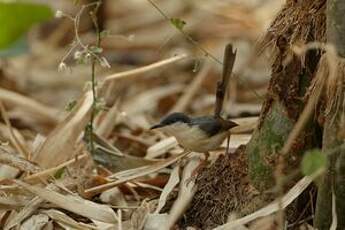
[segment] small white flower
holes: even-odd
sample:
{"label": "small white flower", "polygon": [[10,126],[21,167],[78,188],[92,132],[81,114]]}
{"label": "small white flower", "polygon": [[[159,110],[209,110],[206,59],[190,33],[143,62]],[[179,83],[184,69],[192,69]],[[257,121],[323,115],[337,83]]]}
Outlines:
{"label": "small white flower", "polygon": [[55,13],[55,17],[57,18],[61,18],[65,15],[64,14],[61,10],[57,10]]}
{"label": "small white flower", "polygon": [[89,53],[88,52],[85,56],[86,59],[90,59],[91,58],[91,54]]}
{"label": "small white flower", "polygon": [[81,58],[82,54],[82,52],[78,51],[77,50],[74,54],[74,59],[77,60]]}
{"label": "small white flower", "polygon": [[100,65],[105,68],[111,68],[110,64],[109,63],[105,57],[101,57],[100,61]]}
{"label": "small white flower", "polygon": [[61,62],[58,67],[58,71],[61,72],[67,70],[67,65],[63,62]]}

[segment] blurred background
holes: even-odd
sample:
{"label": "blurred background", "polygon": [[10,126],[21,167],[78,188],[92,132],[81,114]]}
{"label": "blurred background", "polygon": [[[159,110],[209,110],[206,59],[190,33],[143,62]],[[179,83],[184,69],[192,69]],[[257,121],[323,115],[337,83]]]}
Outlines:
{"label": "blurred background", "polygon": [[[213,109],[215,85],[221,76],[222,68],[221,64],[225,45],[231,42],[237,50],[237,57],[234,69],[234,73],[229,92],[229,101],[225,106],[225,112],[231,117],[258,115],[269,77],[269,60],[262,56],[258,57],[254,49],[255,45],[268,27],[270,22],[281,6],[283,0],[213,0],[209,1],[187,0],[155,0],[154,4],[167,16],[185,22],[183,33],[163,17],[161,13],[147,0],[103,0],[97,15],[100,29],[104,34],[101,44],[102,53],[112,68],[103,68],[97,65],[97,77],[99,81],[112,74],[141,67],[180,54],[188,54],[187,58],[163,68],[156,69],[132,78],[113,81],[120,97],[119,108],[137,123],[143,122],[139,117],[148,115],[158,119],[169,111],[173,110],[179,98],[190,89],[191,83],[200,75],[198,82],[189,102],[181,108],[190,114],[201,114],[210,113]],[[48,6],[54,15],[58,11],[62,16],[48,18],[28,28],[28,33],[24,33],[14,39],[15,42],[0,50],[0,86],[27,96],[47,105],[59,113],[63,113],[65,107],[79,97],[90,79],[90,65],[77,63],[75,57],[80,47],[74,48],[75,25],[68,15],[74,17],[79,13],[83,4],[89,4],[91,1],[53,1],[43,0],[33,2]],[[81,13],[78,31],[81,41],[85,44],[95,44],[96,36],[92,21],[86,9]],[[11,119],[18,117],[22,120],[26,119],[19,107],[11,111]],[[62,60],[66,67],[63,71],[58,71],[58,67]],[[23,121],[23,125],[30,126],[30,121]]]}

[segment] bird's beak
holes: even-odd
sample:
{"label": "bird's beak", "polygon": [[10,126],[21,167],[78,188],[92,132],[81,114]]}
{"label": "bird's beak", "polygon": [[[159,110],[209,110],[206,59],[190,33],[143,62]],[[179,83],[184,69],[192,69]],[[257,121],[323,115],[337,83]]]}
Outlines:
{"label": "bird's beak", "polygon": [[239,126],[240,125],[234,122],[233,121],[231,127],[232,125],[231,129],[232,128]]}
{"label": "bird's beak", "polygon": [[154,125],[151,127],[150,128],[151,130],[163,127],[166,125],[163,124],[158,124]]}
{"label": "bird's beak", "polygon": [[222,122],[225,128],[227,129],[231,129],[237,126],[238,126],[240,125],[230,120],[223,120]]}

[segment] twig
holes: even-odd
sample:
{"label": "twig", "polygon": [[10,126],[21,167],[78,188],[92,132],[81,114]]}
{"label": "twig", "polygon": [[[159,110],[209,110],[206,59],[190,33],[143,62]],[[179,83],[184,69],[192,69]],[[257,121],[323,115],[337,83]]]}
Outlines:
{"label": "twig", "polygon": [[[198,42],[194,40],[191,36],[181,29],[174,26],[181,34],[197,48],[202,52],[203,52],[205,56],[208,56],[217,63],[222,65],[223,63],[219,60],[212,54],[204,48],[198,44]],[[151,0],[147,0],[163,17],[165,19],[171,23],[172,19],[164,12],[159,8],[157,4],[156,4]]]}
{"label": "twig", "polygon": [[50,176],[55,173],[59,170],[72,164],[79,160],[80,160],[88,156],[88,154],[84,153],[84,154],[77,156],[72,159],[61,164],[55,167],[50,168],[39,172],[31,175],[24,178],[24,181],[32,181],[37,179],[41,179],[45,177]]}
{"label": "twig", "polygon": [[222,76],[222,80],[217,82],[216,97],[215,109],[214,116],[217,117],[221,117],[221,113],[224,101],[224,98],[226,94],[226,91],[232,71],[233,67],[236,57],[236,50],[233,50],[233,48],[232,44],[228,44],[225,49],[224,56],[223,72]]}
{"label": "twig", "polygon": [[158,162],[152,165],[147,167],[141,171],[141,172],[134,175],[105,184],[101,185],[85,190],[84,193],[86,196],[99,194],[100,193],[106,190],[134,179],[153,173],[162,169],[172,164],[186,156],[191,152],[185,151],[179,155],[166,160],[165,162]]}
{"label": "twig", "polygon": [[176,62],[180,60],[184,59],[189,56],[186,54],[181,54],[158,62],[145,66],[137,68],[133,70],[126,71],[114,74],[111,75],[106,77],[104,81],[105,82],[117,79],[125,78],[126,77],[138,75],[154,69],[162,67]]}
{"label": "twig", "polygon": [[[92,153],[94,150],[93,132],[94,128],[94,119],[96,115],[97,109],[97,101],[96,88],[97,83],[95,77],[96,57],[93,56],[91,59],[91,77],[92,91],[93,101],[90,118],[90,128],[89,132],[90,138],[89,136],[91,151]],[[96,6],[93,11],[90,11],[90,16],[94,25],[96,31],[97,37],[96,47],[100,49],[101,39],[98,23],[98,20],[96,16],[98,10],[101,3],[100,1]],[[78,32],[76,32],[76,36],[78,36]]]}

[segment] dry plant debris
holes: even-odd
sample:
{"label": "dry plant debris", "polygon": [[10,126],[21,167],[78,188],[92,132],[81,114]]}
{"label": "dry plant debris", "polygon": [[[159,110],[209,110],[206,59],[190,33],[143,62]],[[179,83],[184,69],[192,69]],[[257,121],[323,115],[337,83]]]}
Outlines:
{"label": "dry plant debris", "polygon": [[[182,31],[196,40],[194,45],[168,22],[145,0],[120,0],[115,4],[109,0],[103,0],[98,13],[100,28],[108,33],[101,41],[102,51],[100,62],[110,68],[96,68],[97,83],[97,95],[101,109],[96,114],[94,121],[95,142],[94,149],[90,149],[85,129],[90,119],[94,103],[93,93],[89,83],[90,65],[75,64],[73,59],[85,54],[83,49],[64,58],[74,35],[75,25],[66,18],[57,18],[45,25],[38,26],[30,32],[28,39],[31,49],[26,54],[0,60],[0,101],[2,118],[0,122],[0,220],[1,229],[159,229],[173,227],[178,222],[188,228],[188,222],[183,222],[186,215],[204,219],[207,227],[225,223],[231,210],[240,210],[239,206],[252,192],[250,187],[243,191],[237,191],[238,183],[246,184],[246,166],[241,145],[247,143],[257,123],[262,101],[252,92],[264,94],[269,74],[266,60],[252,58],[256,38],[262,34],[275,12],[271,4],[277,4],[277,10],[282,1],[231,1],[214,4],[197,1],[155,1],[164,12],[177,20],[181,18],[187,23]],[[220,61],[225,46],[230,40],[237,49],[237,58],[224,111],[241,126],[234,129],[230,142],[230,151],[235,153],[224,156],[225,144],[211,158],[219,157],[211,167],[218,170],[205,169],[197,180],[193,182],[193,172],[199,164],[201,155],[183,152],[174,139],[147,129],[151,124],[170,111],[183,111],[190,114],[211,114],[214,108],[216,82],[220,79],[222,66],[200,52],[200,46]],[[80,6],[66,0],[61,2],[47,1],[53,8],[71,16],[78,15],[78,38],[85,44],[94,44],[97,38],[92,21],[85,12],[81,15]],[[197,212],[199,206],[208,206],[210,213]],[[220,182],[226,186],[220,191],[216,188]],[[219,198],[219,202],[214,202],[208,197]],[[60,62],[60,69],[68,69],[62,72],[57,71]],[[204,201],[196,204],[193,200]]]}

